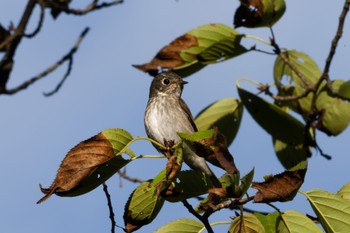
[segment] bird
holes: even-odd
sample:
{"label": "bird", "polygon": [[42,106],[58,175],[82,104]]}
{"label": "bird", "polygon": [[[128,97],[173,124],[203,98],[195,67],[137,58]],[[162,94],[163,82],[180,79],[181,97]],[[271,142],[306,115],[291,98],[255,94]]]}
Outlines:
{"label": "bird", "polygon": [[[189,108],[181,97],[184,85],[188,83],[182,79],[179,75],[171,71],[167,71],[154,77],[150,86],[149,98],[144,116],[144,123],[146,132],[148,137],[163,145],[170,141],[176,144],[182,141],[181,140],[177,133],[184,133],[191,134],[198,131]],[[205,159],[196,154],[186,143],[183,143],[183,161],[192,169],[205,173],[210,179],[214,187],[221,187],[221,183],[212,171],[207,164]]]}

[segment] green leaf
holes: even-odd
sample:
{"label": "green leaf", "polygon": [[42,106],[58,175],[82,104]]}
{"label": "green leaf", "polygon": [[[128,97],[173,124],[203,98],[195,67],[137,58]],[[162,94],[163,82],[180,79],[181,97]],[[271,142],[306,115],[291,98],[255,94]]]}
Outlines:
{"label": "green leaf", "polygon": [[161,227],[154,232],[155,233],[175,233],[173,232],[180,233],[198,233],[204,226],[202,223],[196,220],[185,218],[181,218],[166,224]]}
{"label": "green leaf", "polygon": [[182,133],[178,133],[179,137],[183,140],[190,142],[196,142],[202,139],[204,139],[209,138],[213,136],[214,130],[212,129],[208,129],[210,130],[204,130],[200,131],[190,134]]}
{"label": "green leaf", "polygon": [[246,215],[236,217],[231,224],[228,232],[231,233],[239,233],[244,232],[255,233],[264,233],[265,231],[263,226],[256,216],[252,214],[244,214]]}
{"label": "green leaf", "polygon": [[299,232],[308,233],[322,233],[322,230],[310,219],[303,214],[296,211],[290,210],[285,212],[280,215],[279,216],[277,220],[277,232],[294,233],[301,233]]}
{"label": "green leaf", "polygon": [[251,184],[254,176],[254,167],[252,170],[243,177],[241,179],[241,183],[239,187],[241,192],[241,196],[240,196],[242,199],[243,195],[245,195]]}
{"label": "green leaf", "polygon": [[350,182],[349,182],[343,186],[337,193],[337,195],[346,200],[350,201]]}
{"label": "green leaf", "polygon": [[290,169],[294,167],[300,163],[307,160],[308,157],[311,156],[311,152],[309,148],[302,145],[290,145],[279,140],[273,139],[274,149],[278,158],[278,159],[285,169],[289,170]]}
{"label": "green leaf", "polygon": [[136,68],[152,75],[158,74],[159,68],[164,70],[166,69],[171,70],[183,77],[185,77],[203,68],[208,64],[224,61],[247,52],[248,50],[240,44],[242,36],[237,31],[230,27],[223,24],[206,24],[194,29],[172,41],[171,43],[161,49],[150,62],[142,65],[132,65]]}
{"label": "green leaf", "polygon": [[344,98],[350,99],[350,81],[345,81],[347,82],[342,83],[339,88],[338,93],[340,95]]}
{"label": "green leaf", "polygon": [[197,115],[195,119],[195,123],[199,131],[200,130],[204,130],[211,129],[214,127],[218,127],[219,131],[224,135],[227,141],[227,145],[230,145],[234,139],[238,131],[241,122],[243,111],[243,105],[239,100],[231,98],[225,98],[217,101],[211,104],[204,109]]}
{"label": "green leaf", "polygon": [[350,228],[350,202],[341,198],[340,196],[321,190],[317,189],[315,190],[311,190],[307,192],[303,193],[307,198],[312,207],[316,214],[322,226],[326,232],[347,232]]}
{"label": "green leaf", "polygon": [[[316,107],[320,114],[321,115],[320,120],[321,125],[317,128],[330,135],[336,136],[342,132],[346,129],[350,122],[350,103],[339,98],[332,97],[325,84],[318,94],[316,102]],[[336,90],[338,90],[344,82],[343,80],[336,80],[332,83],[332,87]]]}
{"label": "green leaf", "polygon": [[238,91],[242,101],[247,110],[258,124],[269,133],[272,137],[292,145],[297,145],[305,143],[305,126],[299,121],[281,109],[276,105],[269,103],[261,98],[245,90],[238,87]]}
{"label": "green leaf", "polygon": [[179,181],[175,183],[175,186],[173,192],[174,192],[174,196],[169,196],[165,197],[167,201],[172,202],[177,202],[193,197],[195,197],[208,193],[208,190],[213,187],[211,184],[210,178],[208,177],[203,173],[198,171],[192,170],[188,171],[180,171],[177,176],[177,177]]}
{"label": "green leaf", "polygon": [[155,191],[157,191],[152,182],[143,182],[137,187],[131,195],[125,207],[124,215],[124,219],[125,225],[127,232],[131,232],[136,230],[147,224],[151,223],[157,215],[161,209],[163,205],[165,200],[162,196],[158,196]]}
{"label": "green leaf", "polygon": [[[285,83],[288,83],[287,86],[292,84],[294,88],[294,96],[301,95],[306,90],[307,86],[313,86],[318,81],[322,74],[322,73],[315,61],[305,53],[294,50],[289,50],[282,53],[288,58],[290,64],[294,66],[303,76],[305,79],[304,81],[288,66],[280,56],[278,56],[275,62],[274,69],[274,77],[276,85],[279,91],[283,93],[285,87]],[[298,100],[299,108],[299,112],[305,117],[310,110],[312,98],[312,94],[310,94],[305,97]],[[295,110],[295,107],[291,109]],[[293,105],[293,101],[291,104]]]}
{"label": "green leaf", "polygon": [[[214,63],[226,60],[233,57],[240,55],[245,52],[247,52],[247,49],[240,45],[240,43],[242,36],[237,31],[230,27],[223,24],[206,24],[188,32],[188,34],[193,36],[197,39],[198,45],[190,48],[184,51],[182,51],[181,56],[185,61],[189,63],[196,62],[200,62],[204,64]],[[178,67],[178,69],[182,67]]]}
{"label": "green leaf", "polygon": [[278,218],[280,214],[278,212],[274,212],[267,215],[265,215],[258,213],[254,213],[255,217],[256,216],[263,226],[265,230],[265,233],[276,233],[276,226],[277,218]]}
{"label": "green leaf", "polygon": [[115,155],[117,156],[122,154],[128,152],[127,148],[129,148],[127,146],[133,139],[132,135],[130,133],[123,129],[117,128],[108,128],[110,129],[103,130],[102,133],[109,141],[112,145],[113,150]]}

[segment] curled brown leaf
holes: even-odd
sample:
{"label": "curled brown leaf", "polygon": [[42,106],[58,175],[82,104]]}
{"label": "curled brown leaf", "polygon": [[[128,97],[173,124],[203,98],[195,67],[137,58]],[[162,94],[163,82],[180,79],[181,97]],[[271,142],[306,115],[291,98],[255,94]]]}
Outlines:
{"label": "curled brown leaf", "polygon": [[227,147],[227,144],[225,136],[221,133],[219,132],[217,127],[215,127],[213,136],[211,138],[203,139],[203,141],[195,148],[197,153],[201,156],[205,158],[206,160],[214,165],[219,167],[225,170],[227,173],[232,174],[237,173],[237,169],[234,163],[234,161],[233,157],[229,151]]}
{"label": "curled brown leaf", "polygon": [[262,0],[240,0],[241,4],[237,9],[234,18],[234,24],[236,28],[242,26],[249,27],[253,27],[259,24],[263,21],[264,7]]}
{"label": "curled brown leaf", "polygon": [[38,204],[44,201],[49,198],[52,194],[63,195],[67,193],[75,188],[79,186],[79,184],[93,173],[97,168],[110,160],[115,157],[111,143],[110,143],[102,133],[80,143],[68,152],[68,153],[62,162],[59,168],[55,179],[49,188],[43,188],[40,184],[40,189],[46,195],[37,202]]}
{"label": "curled brown leaf", "polygon": [[278,201],[283,202],[289,201],[293,199],[302,184],[303,183],[306,171],[305,169],[301,169],[293,171],[286,171],[280,174],[274,176],[270,176],[265,179],[265,182],[260,183],[254,182],[252,183],[252,187],[258,190],[254,198],[254,201],[260,203],[265,203]]}
{"label": "curled brown leaf", "polygon": [[186,62],[181,58],[180,53],[185,50],[193,46],[197,46],[198,44],[197,38],[194,36],[189,34],[185,34],[173,40],[169,45],[162,48],[150,62],[140,65],[132,65],[136,68],[140,70],[148,73],[153,76],[158,75],[159,68],[164,69],[172,69],[181,66]]}

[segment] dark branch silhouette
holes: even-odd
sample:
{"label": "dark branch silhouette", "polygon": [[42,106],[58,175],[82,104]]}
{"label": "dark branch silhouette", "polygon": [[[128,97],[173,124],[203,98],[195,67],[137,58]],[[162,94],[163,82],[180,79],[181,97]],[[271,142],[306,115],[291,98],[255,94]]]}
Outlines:
{"label": "dark branch silhouette", "polygon": [[[42,0],[29,0],[22,15],[17,27],[11,25],[8,29],[3,29],[3,34],[7,34],[0,41],[0,52],[5,52],[0,62],[0,94],[12,95],[27,88],[39,80],[45,77],[67,61],[68,65],[67,70],[61,82],[57,85],[55,89],[47,93],[44,93],[45,96],[50,96],[58,91],[70,74],[72,69],[73,61],[73,55],[77,50],[81,41],[85,36],[88,31],[88,27],[84,30],[73,48],[64,56],[54,64],[38,74],[23,83],[17,87],[8,89],[7,84],[10,78],[15,62],[15,56],[17,49],[23,38],[28,39],[33,39],[37,34],[41,32],[45,17],[45,9],[50,9],[52,17],[56,19],[61,12],[68,14],[79,15],[85,15],[93,11],[98,10],[123,3],[123,0],[115,0],[108,2],[101,2],[98,0],[93,0],[89,5],[82,9],[72,9],[68,6],[70,1],[65,2]],[[40,7],[39,19],[36,27],[33,32],[27,33],[26,30],[28,24],[32,16],[36,6]]]}
{"label": "dark branch silhouette", "polygon": [[115,217],[114,219],[115,215],[113,209],[111,198],[111,197],[108,191],[108,187],[104,182],[103,185],[103,190],[105,194],[107,199],[107,203],[109,211],[109,217],[111,221],[111,233],[115,233],[115,228],[116,224]]}

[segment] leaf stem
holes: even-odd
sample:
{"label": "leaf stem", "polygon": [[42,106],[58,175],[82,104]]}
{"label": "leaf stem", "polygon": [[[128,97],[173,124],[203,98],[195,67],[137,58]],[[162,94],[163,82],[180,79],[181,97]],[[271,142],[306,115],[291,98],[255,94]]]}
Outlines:
{"label": "leaf stem", "polygon": [[245,34],[244,33],[243,38],[253,39],[265,44],[271,46],[271,42],[265,40],[259,37],[254,35],[249,35]]}
{"label": "leaf stem", "polygon": [[141,156],[134,157],[130,160],[133,160],[145,158],[152,158],[150,159],[159,158],[165,158],[165,156],[163,155],[139,155]]}
{"label": "leaf stem", "polygon": [[236,82],[237,87],[241,88],[240,82],[242,81],[246,81],[258,86],[262,86],[262,84],[254,80],[252,80],[248,78],[239,78]]}

